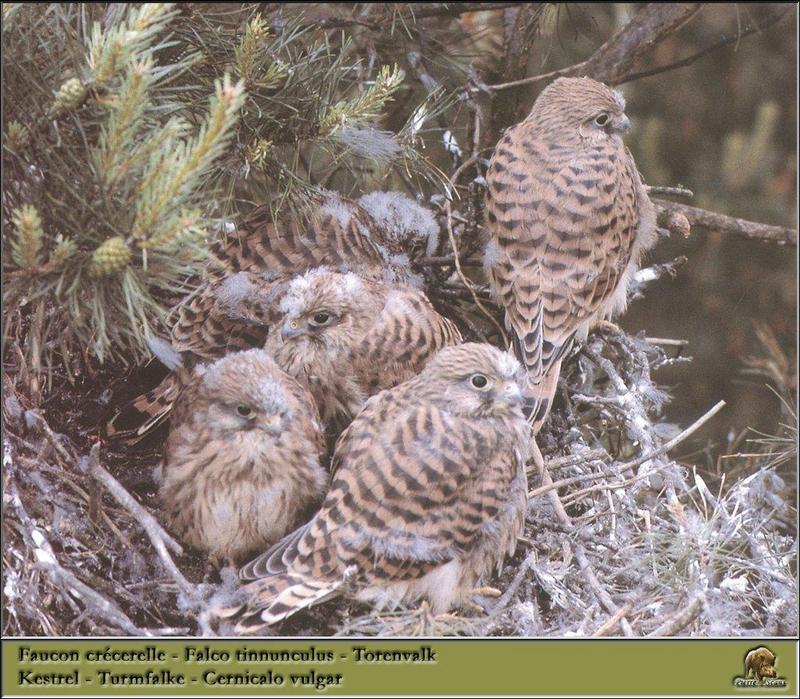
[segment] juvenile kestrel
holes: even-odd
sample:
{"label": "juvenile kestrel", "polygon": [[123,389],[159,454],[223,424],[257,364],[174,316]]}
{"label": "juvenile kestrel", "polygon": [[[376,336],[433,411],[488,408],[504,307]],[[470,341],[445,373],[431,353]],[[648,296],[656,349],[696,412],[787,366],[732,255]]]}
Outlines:
{"label": "juvenile kestrel", "polygon": [[550,408],[562,361],[575,339],[584,340],[591,325],[625,308],[628,285],[643,253],[655,240],[655,213],[635,164],[620,135],[630,127],[622,94],[589,78],[559,78],[541,93],[526,120],[508,130],[495,149],[488,171],[486,208],[490,238],[485,261],[493,289],[506,310],[506,323],[512,333],[515,353],[528,371],[527,397],[535,430],[539,428]]}
{"label": "juvenile kestrel", "polygon": [[310,522],[240,569],[246,603],[240,607],[216,611],[221,616],[236,617],[238,632],[255,632],[317,602],[345,592],[381,607],[427,598],[434,613],[441,613],[462,603],[480,579],[513,550],[523,526],[526,507],[525,461],[528,455],[530,430],[522,411],[520,364],[510,355],[485,344],[470,343],[443,349],[418,375],[392,389],[376,394],[342,435],[335,450],[333,483],[320,511]]}
{"label": "juvenile kestrel", "polygon": [[430,357],[446,346],[460,343],[462,339],[456,326],[434,309],[423,292],[413,288],[399,289],[349,273],[344,274],[322,267],[293,278],[279,304],[281,319],[271,328],[265,347],[284,370],[308,386],[317,403],[324,423],[336,432],[343,428],[361,408],[368,397],[383,389],[392,387],[418,373]]}
{"label": "juvenile kestrel", "polygon": [[[421,285],[421,278],[413,270],[413,259],[432,252],[438,240],[438,227],[432,213],[401,193],[374,192],[354,202],[330,192],[307,222],[291,216],[276,224],[263,206],[243,221],[235,232],[214,247],[200,289],[177,308],[171,339],[172,348],[180,354],[179,366],[189,369],[197,363],[217,359],[231,352],[263,346],[270,326],[275,320],[275,305],[292,277],[323,265],[343,273],[353,272],[364,278],[399,285]],[[183,389],[187,372],[177,372],[167,376],[159,386],[134,400],[109,422],[107,432],[110,436],[139,438],[167,418],[173,402]]]}
{"label": "juvenile kestrel", "polygon": [[211,364],[195,367],[191,380],[176,403],[160,475],[159,494],[168,525],[182,540],[222,561],[235,562],[275,542],[306,518],[323,495],[327,477],[319,462],[324,443],[316,409],[308,392],[281,370],[263,349],[231,354]]}

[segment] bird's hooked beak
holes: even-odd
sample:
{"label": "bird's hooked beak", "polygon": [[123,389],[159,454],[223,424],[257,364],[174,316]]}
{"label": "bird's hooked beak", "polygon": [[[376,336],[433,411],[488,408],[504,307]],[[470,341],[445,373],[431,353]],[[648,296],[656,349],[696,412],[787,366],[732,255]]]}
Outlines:
{"label": "bird's hooked beak", "polygon": [[283,420],[281,416],[276,414],[272,414],[265,417],[261,422],[261,426],[263,430],[271,435],[276,436],[280,434],[283,428]]}
{"label": "bird's hooked beak", "polygon": [[506,402],[513,405],[523,405],[523,396],[522,391],[517,381],[511,379],[499,383],[496,388],[496,391],[499,397]]}
{"label": "bird's hooked beak", "polygon": [[628,117],[623,112],[619,117],[614,119],[612,126],[613,130],[621,134],[627,133],[631,127],[631,123]]}
{"label": "bird's hooked beak", "polygon": [[302,335],[306,334],[307,330],[306,326],[296,319],[287,319],[281,327],[281,336],[283,340],[285,340]]}

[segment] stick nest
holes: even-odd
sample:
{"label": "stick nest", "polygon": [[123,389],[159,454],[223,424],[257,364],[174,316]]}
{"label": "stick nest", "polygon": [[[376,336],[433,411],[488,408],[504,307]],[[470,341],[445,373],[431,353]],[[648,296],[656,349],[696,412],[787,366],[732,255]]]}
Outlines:
{"label": "stick nest", "polygon": [[[515,553],[469,606],[452,614],[434,617],[425,606],[379,613],[344,599],[301,613],[274,629],[280,635],[329,635],[668,636],[793,635],[797,629],[795,469],[796,416],[788,406],[783,435],[759,440],[753,453],[735,458],[732,478],[715,479],[670,458],[667,454],[720,409],[720,404],[683,431],[660,417],[669,396],[654,383],[650,373],[672,363],[690,361],[669,344],[659,346],[611,329],[601,329],[566,360],[554,411],[538,440],[548,470],[542,475],[531,464],[528,521]],[[55,383],[52,395],[39,409],[29,408],[18,376],[6,381],[4,455],[4,633],[11,635],[214,635],[206,611],[215,598],[229,594],[235,582],[232,570],[213,571],[199,553],[183,549],[159,526],[152,467],[157,463],[163,433],[135,451],[101,448],[92,436],[108,410],[109,395],[134,394],[142,387],[110,368],[75,385]],[[481,288],[450,280],[443,286],[445,311],[478,334],[490,335],[492,325],[470,301]]]}

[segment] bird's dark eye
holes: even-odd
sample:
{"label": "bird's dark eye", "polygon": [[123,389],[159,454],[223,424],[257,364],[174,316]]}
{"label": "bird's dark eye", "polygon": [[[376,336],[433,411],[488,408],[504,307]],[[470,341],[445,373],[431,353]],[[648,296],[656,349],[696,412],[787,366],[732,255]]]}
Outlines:
{"label": "bird's dark eye", "polygon": [[475,374],[470,378],[470,382],[472,386],[478,389],[483,389],[487,387],[489,382],[487,377],[482,374]]}
{"label": "bird's dark eye", "polygon": [[314,315],[312,320],[314,324],[319,326],[327,324],[331,318],[331,314],[324,312],[319,312]]}
{"label": "bird's dark eye", "polygon": [[239,416],[245,419],[252,419],[256,416],[253,410],[248,404],[239,403],[236,408],[236,411]]}
{"label": "bird's dark eye", "polygon": [[602,112],[595,117],[594,122],[599,126],[605,126],[608,122],[610,117],[606,112]]}

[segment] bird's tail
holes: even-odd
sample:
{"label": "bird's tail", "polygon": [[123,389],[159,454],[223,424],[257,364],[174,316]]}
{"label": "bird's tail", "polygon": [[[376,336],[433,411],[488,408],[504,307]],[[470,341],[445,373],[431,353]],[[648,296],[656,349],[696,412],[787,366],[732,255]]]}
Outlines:
{"label": "bird's tail", "polygon": [[226,607],[218,607],[211,611],[215,616],[235,622],[234,631],[239,634],[247,634],[258,633],[271,625],[284,620],[299,611],[338,595],[343,584],[343,579],[333,580],[322,580],[312,579],[289,572],[255,580],[241,588],[241,594],[246,596],[246,601],[242,604]]}
{"label": "bird's tail", "polygon": [[139,396],[125,406],[106,424],[106,433],[109,438],[124,440],[134,443],[138,441],[167,419],[174,403],[183,389],[183,369],[168,376],[160,384],[150,391]]}
{"label": "bird's tail", "polygon": [[533,435],[538,434],[548,415],[554,399],[561,367],[561,359],[558,359],[541,378],[536,379],[528,374],[524,393],[525,399],[525,412],[532,427]]}

